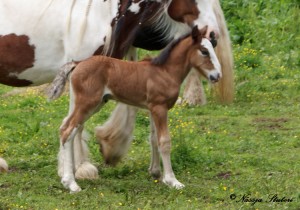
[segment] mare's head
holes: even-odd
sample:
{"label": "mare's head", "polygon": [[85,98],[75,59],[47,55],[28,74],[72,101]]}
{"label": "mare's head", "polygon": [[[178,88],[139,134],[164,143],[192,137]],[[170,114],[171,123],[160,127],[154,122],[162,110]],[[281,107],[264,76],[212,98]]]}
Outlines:
{"label": "mare's head", "polygon": [[200,30],[199,30],[197,26],[194,26],[191,34],[193,42],[193,46],[191,47],[189,61],[191,66],[193,67],[201,74],[210,81],[214,83],[220,81],[218,80],[222,77],[221,66],[216,55],[212,44],[205,36],[208,27],[206,26]]}
{"label": "mare's head", "polygon": [[168,8],[168,13],[170,17],[176,21],[182,22],[192,26],[198,25],[198,29],[205,27],[203,26],[208,26],[204,37],[212,41],[216,46],[216,40],[219,37],[220,31],[215,11],[215,8],[219,5],[218,0],[172,0]]}

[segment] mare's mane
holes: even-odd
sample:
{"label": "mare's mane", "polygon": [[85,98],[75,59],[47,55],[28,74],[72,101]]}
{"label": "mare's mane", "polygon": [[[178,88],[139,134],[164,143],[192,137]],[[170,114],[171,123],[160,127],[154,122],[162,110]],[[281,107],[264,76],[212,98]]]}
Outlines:
{"label": "mare's mane", "polygon": [[164,65],[169,57],[172,51],[181,41],[185,39],[191,35],[191,31],[190,33],[184,35],[179,38],[174,40],[169,44],[168,44],[166,48],[164,48],[160,54],[156,57],[151,60],[151,64],[156,65]]}
{"label": "mare's mane", "polygon": [[[156,23],[158,19],[160,19],[162,15],[159,14],[163,14],[164,6],[160,6],[166,4],[163,0],[162,2],[148,1],[141,1],[140,6],[140,12],[134,16],[131,14],[131,10],[127,9],[135,2],[132,0],[122,0],[121,3],[122,8],[119,8],[118,15],[114,20],[113,24],[111,42],[110,51],[108,55],[119,58],[123,57],[133,43],[142,25],[152,25]],[[124,31],[128,31],[129,29],[129,33],[121,33]],[[132,20],[132,17],[136,18]]]}

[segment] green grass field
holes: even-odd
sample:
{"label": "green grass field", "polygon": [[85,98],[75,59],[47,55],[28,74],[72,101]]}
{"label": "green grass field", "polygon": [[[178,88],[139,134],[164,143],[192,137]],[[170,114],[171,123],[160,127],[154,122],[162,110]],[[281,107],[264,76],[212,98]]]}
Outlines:
{"label": "green grass field", "polygon": [[63,187],[57,174],[58,129],[68,110],[68,97],[64,96],[53,102],[47,102],[46,97],[35,89],[28,89],[18,94],[8,95],[14,88],[0,86],[0,156],[8,161],[10,168],[8,173],[0,174],[0,210],[15,209],[67,210],[72,209],[133,209],[137,210],[158,209],[227,209],[231,210],[240,209],[260,210],[271,209],[300,209],[300,72],[299,49],[300,45],[299,24],[299,1],[248,1],[244,0],[237,3],[230,1],[222,2],[233,42],[235,65],[236,101],[229,105],[219,105],[213,97],[207,84],[205,85],[209,103],[202,107],[192,107],[185,105],[179,105],[170,111],[169,122],[172,138],[172,162],[177,179],[187,186],[181,190],[174,190],[151,178],[147,171],[150,161],[150,149],[148,141],[149,129],[148,113],[144,110],[138,113],[133,143],[128,154],[116,168],[106,167],[99,153],[93,132],[95,126],[104,122],[109,116],[115,105],[112,101],[87,123],[87,129],[91,135],[89,143],[92,161],[98,166],[100,178],[92,181],[86,180],[77,181],[83,190],[77,194],[70,194]]}

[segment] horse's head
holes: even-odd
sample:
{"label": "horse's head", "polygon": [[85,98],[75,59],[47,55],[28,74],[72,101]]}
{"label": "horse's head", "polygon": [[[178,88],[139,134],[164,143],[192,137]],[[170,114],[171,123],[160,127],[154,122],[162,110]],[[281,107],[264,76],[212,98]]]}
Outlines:
{"label": "horse's head", "polygon": [[216,16],[214,10],[215,0],[172,0],[168,8],[168,13],[171,18],[177,21],[189,24],[191,26],[198,25],[199,29],[203,28],[204,26],[208,26],[204,37],[212,41],[213,45],[216,45],[216,40],[219,36],[219,28]]}
{"label": "horse's head", "polygon": [[214,83],[220,81],[218,80],[222,77],[221,66],[216,55],[211,42],[205,37],[206,32],[207,34],[208,27],[206,26],[200,30],[199,31],[198,26],[194,26],[192,30],[193,47],[191,48],[190,61],[191,66],[195,68],[201,74],[205,77],[210,81]]}

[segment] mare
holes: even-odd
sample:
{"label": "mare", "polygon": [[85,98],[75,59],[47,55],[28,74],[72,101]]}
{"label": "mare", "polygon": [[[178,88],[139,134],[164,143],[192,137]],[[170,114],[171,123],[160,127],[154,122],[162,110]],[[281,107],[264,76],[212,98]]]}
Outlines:
{"label": "mare", "polygon": [[[191,26],[196,24],[200,27],[208,25],[206,37],[210,38],[211,31],[215,33],[219,43],[216,49],[222,68],[223,76],[219,83],[221,84],[220,95],[229,102],[232,97],[226,91],[232,94],[232,56],[229,38],[223,14],[218,0],[112,0],[108,1],[96,0],[81,1],[71,0],[47,0],[43,1],[35,0],[20,1],[16,0],[0,0],[0,83],[17,87],[34,86],[47,83],[52,81],[60,67],[73,60],[83,60],[93,55],[104,54],[119,58],[123,57],[130,49],[132,45],[150,50],[154,43],[156,48],[161,48],[174,39],[191,30]],[[137,109],[121,104],[116,108],[108,122],[104,126],[97,128],[97,137],[104,139],[110,144],[122,145],[124,149],[116,146],[114,151],[106,151],[112,155],[106,158],[117,160],[127,151]],[[90,162],[86,142],[82,134],[78,133],[74,141],[74,150],[77,155],[75,159],[76,178],[95,178],[99,175],[97,168]],[[59,175],[62,176],[62,159],[59,154]],[[4,167],[0,161],[0,169]],[[155,37],[154,41],[148,37]],[[193,79],[198,81],[197,76]]]}
{"label": "mare", "polygon": [[[101,109],[106,102],[110,99],[116,100],[129,105],[149,110],[153,121],[151,125],[157,135],[151,140],[152,148],[152,163],[150,169],[150,173],[155,177],[160,176],[159,152],[162,159],[164,171],[162,181],[166,184],[177,189],[185,186],[177,180],[172,169],[170,156],[171,148],[171,141],[168,129],[168,110],[173,107],[178,97],[181,85],[188,74],[192,67],[212,82],[216,82],[220,79],[222,74],[220,65],[211,43],[208,39],[204,38],[207,31],[207,26],[199,31],[196,25],[192,32],[174,41],[157,57],[153,59],[137,62],[121,60],[104,56],[94,56],[81,62],[70,63],[65,66],[54,80],[49,96],[53,99],[57,98],[61,93],[69,75],[70,79],[70,86],[73,94],[70,98],[74,105],[60,127],[60,139],[63,149],[64,167],[63,176],[61,180],[62,184],[73,193],[82,190],[75,181],[73,157],[77,154],[73,154],[72,143],[77,132],[83,129],[84,124],[90,117]],[[101,147],[104,147],[101,141]]]}

